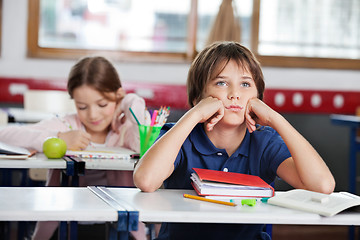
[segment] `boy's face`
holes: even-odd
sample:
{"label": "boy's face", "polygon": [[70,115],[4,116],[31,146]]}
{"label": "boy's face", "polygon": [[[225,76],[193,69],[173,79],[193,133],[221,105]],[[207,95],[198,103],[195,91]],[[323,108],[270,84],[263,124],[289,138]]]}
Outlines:
{"label": "boy's face", "polygon": [[245,68],[240,65],[238,65],[236,61],[230,60],[223,70],[216,78],[209,81],[206,85],[204,93],[202,98],[210,96],[217,98],[223,102],[225,109],[225,113],[222,121],[228,124],[235,125],[240,124],[244,122],[244,115],[246,106],[249,99],[253,98],[258,96],[257,88],[255,83],[250,72]]}
{"label": "boy's face", "polygon": [[[83,123],[85,127],[87,132],[91,135],[95,133],[102,133],[106,136],[108,132],[108,128],[112,121],[116,106],[116,101],[110,101],[104,97],[101,93],[93,88],[86,85],[81,86],[76,88],[73,92],[73,97],[76,106],[77,112],[81,122]],[[109,93],[114,95],[113,97],[115,98],[116,93]]]}

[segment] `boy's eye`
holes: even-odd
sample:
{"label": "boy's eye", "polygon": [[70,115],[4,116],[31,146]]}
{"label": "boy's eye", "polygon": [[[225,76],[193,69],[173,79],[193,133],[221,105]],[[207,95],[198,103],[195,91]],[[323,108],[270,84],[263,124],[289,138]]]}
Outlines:
{"label": "boy's eye", "polygon": [[86,108],[86,106],[78,106],[76,107],[80,110],[85,110]]}
{"label": "boy's eye", "polygon": [[217,83],[216,81],[216,85],[221,86],[226,86],[226,82],[222,81],[218,81]]}

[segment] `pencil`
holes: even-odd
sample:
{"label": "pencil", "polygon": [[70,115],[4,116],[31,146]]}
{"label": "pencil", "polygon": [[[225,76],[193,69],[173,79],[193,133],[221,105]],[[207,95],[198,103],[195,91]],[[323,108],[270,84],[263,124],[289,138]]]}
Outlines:
{"label": "pencil", "polygon": [[203,197],[196,196],[188,194],[183,194],[183,197],[192,199],[204,201],[209,202],[220,204],[231,206],[236,206],[236,204],[232,202],[221,201],[219,200],[210,199]]}
{"label": "pencil", "polygon": [[131,106],[129,109],[131,113],[135,119],[138,125],[140,125],[140,123],[136,116],[135,115],[132,109],[131,110]]}

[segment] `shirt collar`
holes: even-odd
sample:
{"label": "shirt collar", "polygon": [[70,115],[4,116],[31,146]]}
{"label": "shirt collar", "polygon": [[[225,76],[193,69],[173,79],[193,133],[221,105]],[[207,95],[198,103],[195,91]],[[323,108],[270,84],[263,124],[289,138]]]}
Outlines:
{"label": "shirt collar", "polygon": [[[225,149],[219,149],[215,147],[206,134],[204,130],[204,126],[201,122],[195,126],[195,127],[191,134],[190,134],[189,138],[193,145],[200,154],[205,155],[209,155],[214,154],[219,152],[226,153]],[[240,146],[235,152],[233,156],[237,157],[238,155],[242,155],[246,157],[248,157],[249,150],[250,144],[250,134],[247,130],[244,138]]]}

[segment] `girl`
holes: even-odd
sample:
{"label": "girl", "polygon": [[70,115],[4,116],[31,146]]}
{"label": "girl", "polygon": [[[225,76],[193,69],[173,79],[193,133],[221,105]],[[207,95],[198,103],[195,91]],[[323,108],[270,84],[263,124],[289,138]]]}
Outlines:
{"label": "girl", "polygon": [[[90,144],[94,146],[124,147],[139,152],[139,139],[138,126],[136,122],[129,111],[130,106],[137,116],[143,118],[145,107],[145,103],[143,99],[134,94],[126,94],[122,88],[120,80],[117,72],[113,65],[106,59],[102,57],[85,57],[77,62],[72,68],[69,74],[67,88],[69,94],[74,101],[77,109],[77,114],[68,115],[62,118],[54,118],[30,125],[9,127],[0,131],[0,141],[27,148],[31,148],[41,152],[44,140],[49,137],[56,136],[62,139],[66,142],[68,149],[75,150],[83,150]],[[84,176],[79,178],[79,186],[97,185],[116,186],[133,186],[132,175],[132,171],[111,171],[87,170]],[[59,224],[56,222],[38,222],[35,229],[33,239],[50,239]],[[46,186],[60,186],[60,170],[49,170]],[[140,224],[140,230],[132,235],[139,239],[145,239],[144,225]]]}
{"label": "girl", "polygon": [[[187,81],[188,95],[188,101],[192,108],[175,124],[166,124],[163,128],[158,139],[139,161],[134,171],[134,179],[135,185],[144,191],[149,192],[156,191],[163,183],[165,188],[184,189],[192,189],[190,178],[193,168],[201,168],[257,175],[270,184],[278,176],[296,188],[301,188],[324,193],[332,193],[335,183],[333,176],[322,159],[312,146],[279,114],[266,105],[262,100],[265,86],[260,65],[254,56],[249,50],[238,43],[232,42],[218,42],[209,46],[199,53],[190,68]],[[266,239],[271,238],[262,230],[264,226],[256,224],[194,224],[163,223],[159,235],[159,239]]]}

